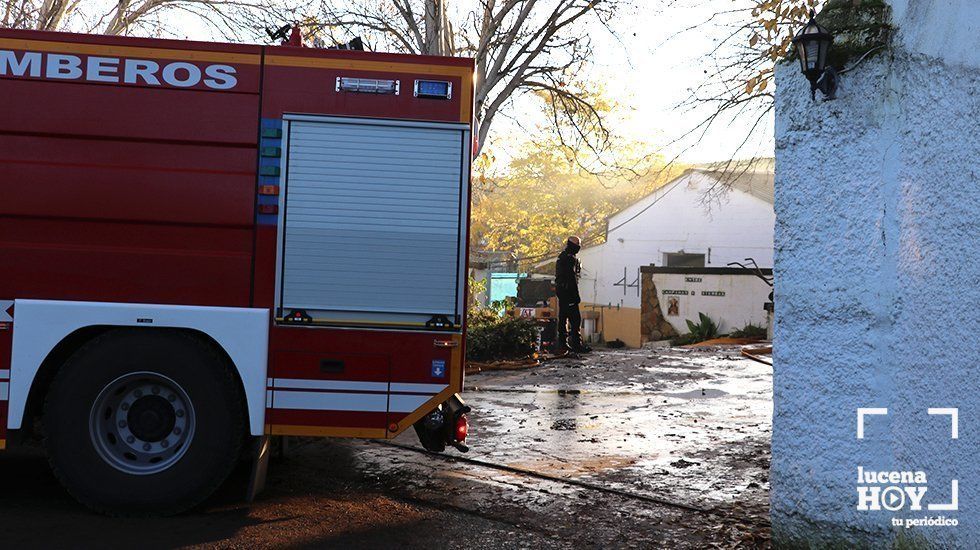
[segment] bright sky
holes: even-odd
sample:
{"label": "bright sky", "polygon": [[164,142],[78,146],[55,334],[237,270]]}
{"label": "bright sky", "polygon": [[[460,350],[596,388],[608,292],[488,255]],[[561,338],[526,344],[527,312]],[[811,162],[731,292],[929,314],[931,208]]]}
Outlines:
{"label": "bright sky", "polygon": [[[741,16],[718,16],[715,22],[703,24],[714,15],[746,4],[745,0],[638,0],[635,16],[620,24],[621,44],[607,38],[597,45],[596,71],[605,75],[609,92],[616,92],[619,100],[634,109],[632,118],[622,130],[640,139],[651,139],[657,143],[666,143],[682,134],[706,116],[706,111],[690,113],[675,108],[688,97],[689,90],[702,82],[712,62],[708,55],[717,40],[727,34],[723,24]],[[753,120],[723,121],[698,144],[689,141],[668,149],[669,155],[680,154],[682,159],[691,162],[717,161],[729,158],[748,133]],[[754,139],[739,153],[739,157],[773,155],[772,121],[771,115]],[[662,136],[647,137],[660,131]]]}
{"label": "bright sky", "polygon": [[[678,107],[688,96],[690,91],[705,79],[705,69],[710,70],[712,60],[708,55],[717,40],[726,34],[725,22],[732,23],[745,15],[715,15],[722,12],[746,6],[746,0],[635,0],[635,7],[614,24],[615,37],[598,24],[592,33],[595,56],[591,73],[604,85],[607,92],[626,109],[623,119],[615,125],[615,130],[624,137],[651,144],[651,149],[664,148],[660,152],[667,158],[693,163],[773,155],[772,118],[770,114],[756,129],[751,140],[735,155],[736,150],[749,133],[754,118],[718,121],[702,140],[690,139],[669,146],[711,112],[705,109],[689,112]],[[506,158],[521,151],[522,130],[498,117],[493,131],[503,138],[493,143],[497,156]],[[532,101],[521,101],[515,107],[533,112],[541,107]]]}
{"label": "bright sky", "polygon": [[[595,77],[603,81],[607,91],[628,110],[615,129],[625,137],[650,143],[657,147],[665,146],[703,118],[708,112],[689,113],[675,108],[687,97],[689,89],[698,85],[705,77],[704,71],[711,66],[707,55],[716,40],[726,32],[720,21],[703,24],[715,14],[747,5],[745,0],[634,0],[634,5],[614,26],[619,40],[600,27],[592,33],[596,55],[593,67]],[[746,136],[752,120],[723,121],[697,144],[692,139],[663,150],[668,159],[678,154],[684,162],[708,162],[728,159]],[[757,129],[754,139],[736,156],[742,158],[756,156],[773,156],[772,121],[771,117]],[[189,39],[212,39],[206,27],[184,16],[177,16],[180,28]],[[493,129],[498,135],[509,134],[499,142],[509,142],[511,149],[518,149],[521,132],[499,116]],[[519,102],[516,107],[537,112],[540,107],[532,102]],[[513,151],[497,151],[506,157]],[[698,28],[684,32],[679,32],[692,27]],[[474,0],[457,0],[462,3]]]}

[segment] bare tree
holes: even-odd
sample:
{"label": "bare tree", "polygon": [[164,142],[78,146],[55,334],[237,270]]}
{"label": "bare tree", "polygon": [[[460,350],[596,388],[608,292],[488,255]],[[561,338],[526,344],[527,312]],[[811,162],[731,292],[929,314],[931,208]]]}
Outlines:
{"label": "bare tree", "polygon": [[335,42],[346,42],[353,36],[362,36],[371,49],[430,55],[469,56],[475,58],[477,67],[476,112],[481,147],[485,142],[494,121],[513,98],[525,93],[542,93],[577,136],[587,143],[587,149],[597,153],[608,146],[609,133],[580,74],[593,53],[590,33],[602,29],[609,30],[609,24],[629,0],[480,0],[464,3],[469,8],[452,7],[447,0],[348,0],[344,2],[324,0],[314,18],[319,29]]}
{"label": "bare tree", "polygon": [[90,0],[0,0],[0,27],[53,31],[63,30],[111,35],[157,35],[178,30],[169,27],[167,15],[181,13],[195,16],[225,36],[238,37],[243,33],[255,36],[256,30],[251,23],[252,15],[265,7],[266,0],[122,0],[112,1]]}
{"label": "bare tree", "polygon": [[448,25],[446,9],[446,0],[433,0],[425,2],[425,15],[424,19],[425,29],[425,51],[430,54],[444,56],[452,55],[452,32]]}
{"label": "bare tree", "polygon": [[[790,54],[792,36],[806,20],[810,11],[824,5],[824,0],[740,0],[736,3],[714,0],[719,7],[711,18],[690,28],[680,29],[677,34],[710,30],[722,33],[707,57],[704,80],[692,89],[688,97],[678,107],[684,111],[702,114],[692,118],[693,124],[670,144],[681,145],[678,156],[698,143],[714,128],[722,124],[743,123],[747,129],[743,138],[729,155],[733,159],[749,156],[754,157],[756,152],[747,149],[753,140],[767,131],[774,105],[773,82],[775,64]],[[726,192],[735,180],[758,168],[759,162],[731,159],[720,172],[725,176],[705,194],[705,200],[711,200]],[[702,0],[674,0],[672,5],[698,4]]]}

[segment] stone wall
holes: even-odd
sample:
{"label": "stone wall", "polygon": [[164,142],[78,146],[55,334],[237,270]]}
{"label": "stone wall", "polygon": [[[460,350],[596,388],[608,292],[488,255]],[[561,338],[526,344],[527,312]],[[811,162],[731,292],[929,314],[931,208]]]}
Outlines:
{"label": "stone wall", "polygon": [[668,339],[678,336],[677,332],[665,318],[661,307],[659,294],[656,286],[653,281],[653,273],[641,273],[641,311],[640,326],[642,342],[656,341]]}

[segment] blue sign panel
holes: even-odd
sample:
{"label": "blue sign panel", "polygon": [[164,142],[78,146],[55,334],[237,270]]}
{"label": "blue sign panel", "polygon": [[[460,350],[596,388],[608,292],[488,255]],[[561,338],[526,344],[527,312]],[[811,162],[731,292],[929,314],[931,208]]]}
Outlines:
{"label": "blue sign panel", "polygon": [[444,378],[446,374],[446,366],[444,360],[432,360],[431,376],[437,378]]}

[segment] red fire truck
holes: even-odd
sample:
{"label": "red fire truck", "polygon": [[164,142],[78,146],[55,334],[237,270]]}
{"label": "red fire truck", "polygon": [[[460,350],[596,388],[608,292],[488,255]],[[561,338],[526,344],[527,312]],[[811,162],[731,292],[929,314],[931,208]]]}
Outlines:
{"label": "red fire truck", "polygon": [[279,46],[240,45],[0,30],[0,449],[41,435],[54,471],[72,495],[94,509],[115,514],[167,514],[189,509],[207,497],[249,451],[255,459],[253,493],[263,480],[270,436],[393,438],[413,426],[427,449],[465,448],[467,407],[461,402],[474,65],[472,60]]}

